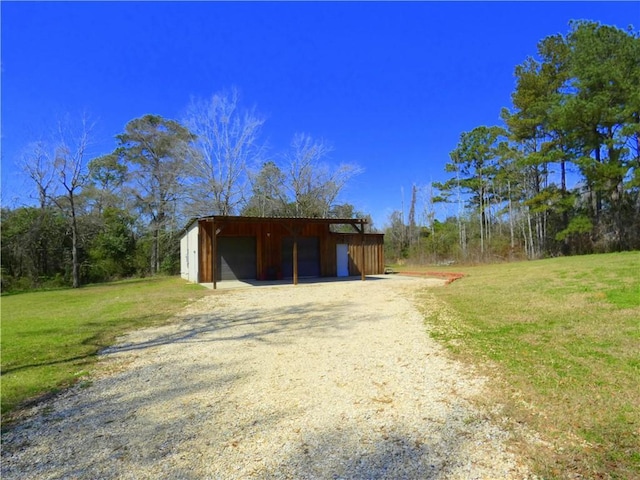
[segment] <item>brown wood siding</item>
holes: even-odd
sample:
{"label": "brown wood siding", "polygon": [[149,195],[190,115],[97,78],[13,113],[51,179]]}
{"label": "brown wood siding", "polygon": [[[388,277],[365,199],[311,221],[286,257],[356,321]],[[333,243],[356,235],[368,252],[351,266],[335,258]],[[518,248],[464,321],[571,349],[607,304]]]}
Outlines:
{"label": "brown wood siding", "polygon": [[199,222],[199,283],[213,282],[211,255],[212,253],[212,225],[209,223]]}
{"label": "brown wood siding", "polygon": [[[365,270],[365,275],[374,275],[383,274],[385,266],[384,261],[383,234],[367,234],[364,236]],[[348,244],[349,266],[349,276],[361,275],[362,253],[362,235],[358,234],[333,234],[335,243]],[[337,268],[336,249],[334,245],[334,271],[333,276],[337,275]]]}
{"label": "brown wood siding", "polygon": [[337,267],[336,244],[334,234],[330,234],[320,246],[321,254],[321,276],[328,277],[333,277],[337,276]]}
{"label": "brown wood siding", "polygon": [[[341,234],[331,233],[328,224],[318,223],[299,224],[295,225],[280,221],[271,221],[266,218],[264,222],[252,222],[244,223],[237,221],[226,223],[222,220],[214,224],[219,231],[218,237],[256,237],[256,274],[258,279],[278,278],[282,276],[282,251],[283,239],[297,234],[302,237],[318,237],[319,247],[320,275],[324,277],[337,276],[336,243],[349,243],[350,275],[360,275],[362,235],[356,233],[352,234]],[[200,219],[199,224],[199,282],[212,282],[212,240],[214,223],[205,219]],[[384,273],[383,234],[365,234],[365,251],[366,275],[380,274]]]}

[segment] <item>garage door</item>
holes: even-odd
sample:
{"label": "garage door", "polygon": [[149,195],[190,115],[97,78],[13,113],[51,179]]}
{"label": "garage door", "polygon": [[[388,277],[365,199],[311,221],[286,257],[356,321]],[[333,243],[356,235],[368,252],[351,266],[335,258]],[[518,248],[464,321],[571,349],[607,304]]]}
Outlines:
{"label": "garage door", "polygon": [[[297,242],[298,246],[298,277],[320,277],[319,237],[299,237]],[[285,278],[293,278],[293,237],[284,237],[282,245],[282,271]]]}
{"label": "garage door", "polygon": [[256,279],[256,237],[217,237],[217,280],[231,280]]}

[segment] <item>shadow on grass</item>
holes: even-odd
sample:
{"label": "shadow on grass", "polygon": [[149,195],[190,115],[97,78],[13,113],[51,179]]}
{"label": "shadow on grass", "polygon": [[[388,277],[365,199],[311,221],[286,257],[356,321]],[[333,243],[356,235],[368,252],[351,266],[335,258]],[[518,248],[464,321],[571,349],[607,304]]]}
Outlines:
{"label": "shadow on grass", "polygon": [[[83,328],[91,327],[91,330],[105,329],[81,341],[80,344],[87,347],[87,351],[83,354],[50,360],[43,359],[43,360],[30,363],[13,366],[3,366],[0,371],[1,375],[11,374],[34,368],[52,366],[89,360],[95,357],[103,350],[113,344],[117,336],[108,332],[105,328],[105,324],[97,321],[87,323]],[[141,327],[147,327],[168,322],[172,319],[167,319],[165,315],[159,314],[139,316],[131,320],[130,324],[126,331],[131,331]],[[51,328],[50,333],[55,336],[60,334],[60,328]],[[47,331],[41,331],[37,332],[41,335],[46,335]],[[66,348],[62,345],[55,348],[57,350]],[[127,332],[119,331],[119,335]]]}
{"label": "shadow on grass", "polygon": [[96,356],[99,350],[95,350],[95,351],[85,354],[67,358],[56,360],[37,362],[29,364],[24,364],[19,366],[13,367],[3,368],[1,372],[2,375],[5,375],[18,372],[32,368],[60,365],[68,363],[74,363],[82,360],[86,360]]}

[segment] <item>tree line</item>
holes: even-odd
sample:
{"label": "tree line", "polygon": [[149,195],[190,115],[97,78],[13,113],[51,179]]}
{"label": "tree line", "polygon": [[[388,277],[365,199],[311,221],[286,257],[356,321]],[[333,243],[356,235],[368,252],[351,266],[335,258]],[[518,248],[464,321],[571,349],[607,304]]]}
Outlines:
{"label": "tree line", "polygon": [[94,125],[86,117],[62,120],[50,138],[32,143],[25,148],[20,167],[36,193],[36,205],[2,209],[2,291],[13,291],[45,286],[72,286],[137,275],[179,272],[179,238],[189,218],[207,215],[289,216],[312,217],[343,217],[364,216],[349,203],[341,202],[340,195],[348,181],[362,170],[357,165],[344,163],[337,165],[327,162],[331,148],[327,141],[304,134],[295,134],[287,151],[270,153],[260,136],[265,119],[253,110],[241,108],[238,91],[232,90],[217,93],[206,99],[192,99],[181,122],[155,115],[147,115],[131,120],[117,136],[114,150],[109,154],[90,158]]}
{"label": "tree line", "polygon": [[[335,217],[366,217],[340,198],[346,183],[362,170],[355,164],[329,164],[330,144],[307,134],[295,134],[287,151],[271,153],[260,136],[265,119],[253,109],[241,108],[238,92],[233,90],[191,100],[181,121],[146,114],[127,123],[110,154],[91,157],[94,125],[86,118],[61,120],[52,137],[26,145],[20,167],[35,192],[35,205],[1,209],[2,290],[20,290],[39,286],[74,285],[136,275],[177,272],[179,268],[179,236],[188,219],[204,215]],[[391,213],[384,232],[387,261],[403,259],[430,263],[542,257],[640,248],[640,39],[637,32],[586,21],[571,22],[569,34],[549,36],[538,43],[537,54],[516,67],[512,106],[501,111],[502,125],[480,126],[461,134],[445,168],[449,179],[420,188],[413,185],[407,219],[403,210]]]}
{"label": "tree line", "polygon": [[[552,35],[539,42],[536,55],[515,68],[516,85],[512,97],[512,107],[501,110],[503,125],[478,127],[463,133],[446,166],[449,179],[420,189],[424,205],[421,221],[410,214],[408,221],[397,211],[391,215],[385,240],[388,258],[430,261],[485,261],[495,259],[526,258],[640,249],[640,37],[630,27],[626,30],[589,21],[573,21],[567,35]],[[443,221],[435,219],[434,211],[443,204],[457,210]],[[414,185],[410,213],[416,206],[416,189]]]}

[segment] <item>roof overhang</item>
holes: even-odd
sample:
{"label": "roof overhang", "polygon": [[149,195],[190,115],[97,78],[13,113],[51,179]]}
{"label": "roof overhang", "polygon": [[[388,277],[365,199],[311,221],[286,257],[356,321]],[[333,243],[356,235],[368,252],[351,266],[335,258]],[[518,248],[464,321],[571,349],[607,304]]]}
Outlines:
{"label": "roof overhang", "polygon": [[211,222],[215,225],[219,225],[223,227],[230,224],[258,224],[263,223],[279,224],[294,232],[300,229],[305,225],[313,224],[328,225],[350,225],[359,234],[364,234],[364,226],[368,224],[368,220],[364,218],[329,218],[307,217],[262,217],[240,216],[228,216],[212,215],[214,216],[200,217],[197,221],[204,222]]}
{"label": "roof overhang", "polygon": [[238,216],[227,216],[213,215],[215,216],[200,217],[199,221],[213,222],[218,223],[263,223],[267,222],[274,223],[297,224],[320,224],[331,225],[335,224],[358,225],[363,225],[368,224],[368,219],[322,218],[312,217],[308,218],[304,217],[260,217]]}

